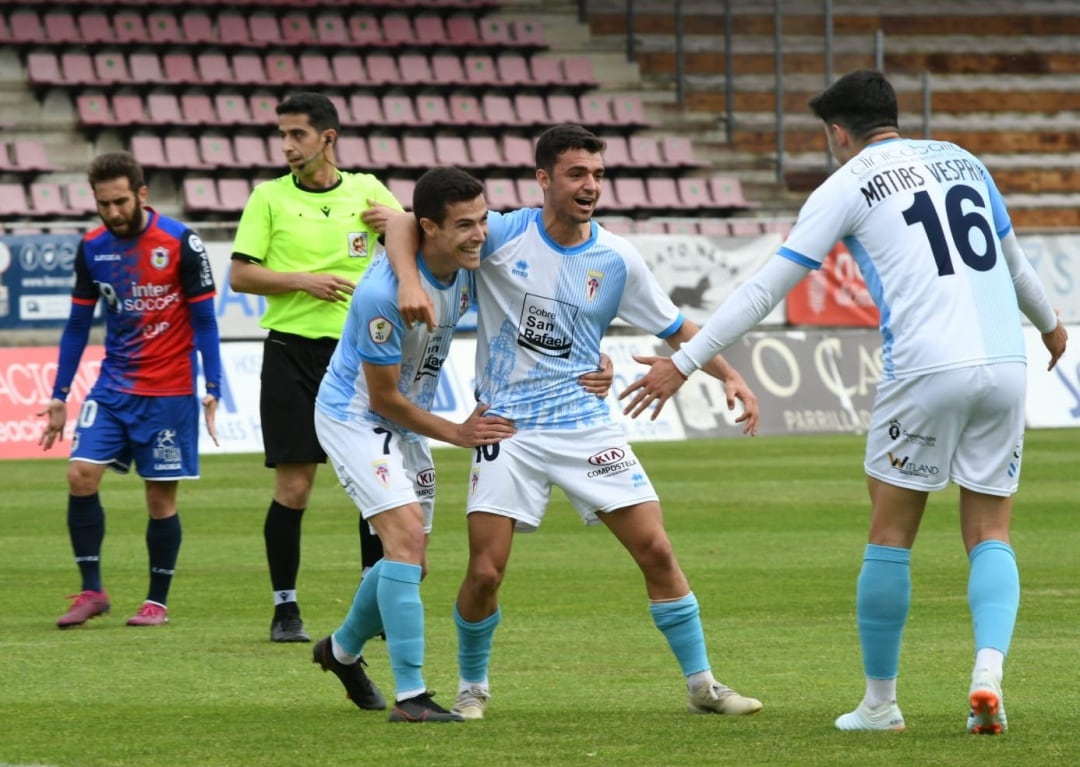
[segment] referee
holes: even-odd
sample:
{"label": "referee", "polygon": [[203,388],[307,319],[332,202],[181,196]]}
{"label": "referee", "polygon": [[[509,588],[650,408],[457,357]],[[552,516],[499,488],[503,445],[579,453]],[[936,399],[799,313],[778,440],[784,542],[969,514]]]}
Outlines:
{"label": "referee", "polygon": [[[269,636],[273,642],[310,642],[301,617],[296,591],[300,559],[301,521],[310,496],[318,464],[327,462],[314,430],[314,402],[321,379],[340,336],[354,286],[371,261],[389,214],[403,209],[384,184],[371,174],[341,171],[335,164],[334,144],[341,128],[336,106],[325,95],[302,91],[287,98],[276,107],[281,150],[290,172],[255,186],[242,214],[233,247],[229,284],[234,291],[266,296],[266,309],[260,325],[268,330],[262,361],[260,411],[266,466],[275,469],[274,495],[266,516],[264,535],[275,608]],[[366,570],[382,557],[381,543],[360,520],[362,566]]]}

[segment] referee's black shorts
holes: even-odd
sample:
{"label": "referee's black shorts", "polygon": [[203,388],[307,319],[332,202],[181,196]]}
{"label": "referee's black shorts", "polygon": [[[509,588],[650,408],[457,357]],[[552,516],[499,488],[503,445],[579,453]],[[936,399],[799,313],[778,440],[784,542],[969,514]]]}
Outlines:
{"label": "referee's black shorts", "polygon": [[333,338],[312,339],[272,330],[265,339],[261,375],[260,413],[266,466],[273,467],[281,463],[325,463],[327,458],[317,438],[314,423],[314,405],[320,384],[337,343]]}

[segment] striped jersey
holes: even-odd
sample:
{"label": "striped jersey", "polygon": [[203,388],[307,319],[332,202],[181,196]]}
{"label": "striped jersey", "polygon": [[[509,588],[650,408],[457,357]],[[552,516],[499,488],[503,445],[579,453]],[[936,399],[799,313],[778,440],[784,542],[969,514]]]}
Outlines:
{"label": "striped jersey", "polygon": [[505,214],[488,213],[488,236],[481,252],[481,264],[477,272],[478,318],[476,373],[478,401],[490,405],[488,413],[513,420],[518,429],[570,429],[612,421],[605,401],[586,391],[576,380],[583,374],[598,369],[601,339],[615,316],[662,339],[677,331],[683,322],[682,315],[656,281],[639,253],[629,242],[592,222],[589,240],[568,249],[551,240],[544,228],[541,208],[525,208]]}
{"label": "striped jersey", "polygon": [[202,240],[182,222],[163,216],[150,207],[144,207],[147,220],[146,228],[134,238],[118,238],[104,225],[89,231],[81,240],[75,259],[75,284],[72,294],[73,303],[92,306],[103,299],[105,311],[105,351],[97,386],[143,396],[177,396],[194,394],[194,363],[195,339],[188,304],[214,298],[215,288],[210,263]]}
{"label": "striped jersey", "polygon": [[404,329],[397,303],[398,282],[386,256],[382,253],[372,264],[363,277],[352,297],[342,333],[318,392],[315,406],[339,421],[357,420],[392,429],[412,442],[421,438],[370,410],[370,398],[362,363],[402,366],[397,388],[418,408],[430,411],[434,402],[440,371],[448,354],[455,327],[460,317],[474,303],[475,285],[473,272],[462,269],[458,270],[452,283],[446,284],[436,279],[427,269],[421,257],[416,258],[422,286],[434,304],[437,327],[431,332],[424,323],[417,323],[410,329]]}
{"label": "striped jersey", "polygon": [[870,144],[830,176],[807,200],[779,254],[809,268],[818,268],[837,241],[842,240],[858,264],[871,296],[880,311],[883,365],[882,380],[900,379],[941,370],[999,362],[1027,360],[1016,294],[1000,242],[1013,228],[1001,196],[984,164],[961,147],[942,141],[895,139]]}

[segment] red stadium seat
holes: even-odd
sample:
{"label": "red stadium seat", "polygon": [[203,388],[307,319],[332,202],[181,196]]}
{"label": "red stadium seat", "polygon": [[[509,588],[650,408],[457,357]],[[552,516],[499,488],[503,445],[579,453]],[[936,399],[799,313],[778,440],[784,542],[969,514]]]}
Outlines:
{"label": "red stadium seat", "polygon": [[506,165],[519,167],[525,169],[535,169],[535,156],[533,142],[528,138],[519,136],[505,135],[502,139],[502,152]]}
{"label": "red stadium seat", "polygon": [[521,202],[518,196],[514,179],[508,178],[487,178],[485,182],[485,197],[490,209],[498,211],[504,211],[522,207]]}
{"label": "red stadium seat", "polygon": [[467,139],[468,150],[474,167],[489,168],[502,168],[506,167],[501,150],[494,136],[476,135],[470,135]]}
{"label": "red stadium seat", "polygon": [[445,98],[438,95],[421,95],[416,98],[416,115],[419,122],[426,126],[442,126],[454,124],[450,116]]}
{"label": "red stadium seat", "polygon": [[207,165],[203,163],[200,157],[196,140],[193,136],[187,135],[183,136],[167,136],[164,140],[164,149],[168,167],[187,170],[197,169],[202,170],[207,169]]}
{"label": "red stadium seat", "polygon": [[232,82],[243,85],[262,85],[268,82],[269,80],[262,56],[256,53],[237,53],[232,56]]}
{"label": "red stadium seat", "polygon": [[341,15],[333,12],[324,12],[316,16],[314,30],[318,42],[324,45],[331,45],[340,46],[349,44],[350,38],[348,26]]}
{"label": "red stadium seat", "polygon": [[147,110],[150,124],[165,126],[180,124],[182,120],[179,99],[174,93],[154,92],[147,95]]}
{"label": "red stadium seat", "polygon": [[[571,86],[583,88],[593,88],[597,86],[598,82],[595,76],[591,57],[584,55],[577,56],[566,56],[561,59],[561,69],[566,83]],[[538,59],[534,58],[534,65]]]}
{"label": "red stadium seat", "polygon": [[484,55],[466,55],[463,65],[467,83],[473,86],[484,86],[499,84],[498,74],[492,57]]}
{"label": "red stadium seat", "polygon": [[[113,124],[114,120],[108,100],[104,95],[93,93],[81,93],[76,99],[77,123],[83,127],[105,127]],[[8,149],[5,144],[4,155]]]}
{"label": "red stadium seat", "polygon": [[654,122],[645,115],[645,108],[640,96],[633,94],[621,94],[613,97],[611,104],[612,112],[616,123],[629,128],[643,128],[651,126]]}
{"label": "red stadium seat", "polygon": [[465,84],[467,80],[463,67],[462,61],[457,55],[443,54],[432,55],[431,63],[433,83],[442,86],[459,86]]}
{"label": "red stadium seat", "polygon": [[520,178],[515,181],[518,197],[523,207],[542,207],[544,203],[544,193],[536,179],[532,178],[525,179]]}
{"label": "red stadium seat", "polygon": [[382,46],[384,43],[382,30],[375,16],[371,14],[366,13],[350,15],[348,23],[349,36],[353,43],[359,47]]}
{"label": "red stadium seat", "polygon": [[141,166],[147,169],[153,169],[170,167],[166,157],[163,142],[159,136],[147,134],[148,135],[133,135],[130,141],[130,151]]}
{"label": "red stadium seat", "polygon": [[201,52],[196,55],[196,62],[199,80],[205,85],[218,86],[229,83],[234,81],[233,73],[226,54],[218,52]]}
{"label": "red stadium seat", "polygon": [[202,83],[199,71],[192,54],[184,52],[171,52],[163,54],[162,61],[162,67],[165,78],[175,83],[183,85],[192,85]]}
{"label": "red stadium seat", "polygon": [[349,98],[349,105],[351,113],[356,121],[365,125],[378,126],[384,124],[385,120],[379,98],[373,94],[361,92],[355,92]]}
{"label": "red stadium seat", "polygon": [[594,93],[583,94],[578,98],[578,102],[581,114],[582,123],[588,126],[601,129],[609,127],[621,126],[621,123],[613,118],[608,97]]}
{"label": "red stadium seat", "polygon": [[514,42],[517,46],[541,49],[547,49],[549,45],[542,24],[538,19],[528,18],[516,18],[511,21]]}
{"label": "red stadium seat", "polygon": [[370,158],[373,166],[378,167],[398,168],[406,165],[403,159],[399,142],[396,137],[385,135],[374,135],[369,137],[368,146]]}
{"label": "red stadium seat", "polygon": [[[294,11],[285,14],[280,21],[281,39],[286,45],[303,46],[315,45],[318,40],[313,26],[309,18],[306,14]],[[344,31],[344,23],[340,28]]]}
{"label": "red stadium seat", "polygon": [[661,138],[661,148],[663,157],[667,165],[675,167],[686,168],[700,167],[702,163],[696,158],[692,141],[686,136],[668,135]]}
{"label": "red stadium seat", "polygon": [[415,35],[410,44],[418,43],[423,46],[444,45],[448,39],[448,32],[440,16],[428,13],[419,13],[414,20]]}
{"label": "red stadium seat", "polygon": [[682,177],[677,180],[679,197],[684,207],[701,209],[705,210],[715,207],[707,179],[692,177]]}
{"label": "red stadium seat", "polygon": [[352,86],[366,86],[369,82],[364,64],[359,55],[348,53],[338,53],[331,56],[330,61],[335,83],[343,87]]}
{"label": "red stadium seat", "polygon": [[180,17],[180,24],[184,42],[192,46],[199,46],[217,42],[213,21],[207,13],[200,11],[188,11],[182,13]]}
{"label": "red stadium seat", "polygon": [[564,65],[559,58],[543,56],[535,56],[530,59],[530,69],[531,79],[534,84],[542,86],[573,86],[577,85],[574,80],[563,72]]}
{"label": "red stadium seat", "polygon": [[397,58],[401,83],[405,85],[421,86],[430,85],[433,81],[432,68],[426,56],[418,54],[403,54]]}
{"label": "red stadium seat", "polygon": [[282,31],[276,16],[266,13],[254,13],[247,20],[250,39],[260,45],[279,44],[282,40]]}
{"label": "red stadium seat", "polygon": [[412,210],[413,195],[416,183],[413,179],[394,177],[388,180],[388,188],[396,200],[407,210]]}
{"label": "red stadium seat", "polygon": [[82,43],[77,21],[70,11],[57,9],[45,13],[42,18],[44,30],[44,38],[39,38],[38,44],[44,39],[53,44],[66,44],[70,45]]}
{"label": "red stadium seat", "polygon": [[382,16],[381,23],[383,44],[393,46],[412,46],[416,40],[416,35],[408,16],[393,13]]}
{"label": "red stadium seat", "polygon": [[118,11],[113,19],[113,39],[120,43],[145,43],[149,38],[148,30],[141,14],[133,11]]}
{"label": "red stadium seat", "polygon": [[536,128],[548,126],[552,122],[548,114],[544,96],[533,94],[518,93],[512,98],[518,121],[524,126]]}
{"label": "red stadium seat", "polygon": [[381,101],[382,109],[386,125],[408,127],[413,126],[418,122],[411,97],[402,95],[385,95]]}
{"label": "red stadium seat", "polygon": [[459,94],[453,94],[448,97],[448,105],[451,119],[454,125],[463,126],[484,125],[486,121],[476,96]]}
{"label": "red stadium seat", "polygon": [[37,171],[42,172],[59,170],[49,160],[44,142],[36,139],[16,139],[12,144],[14,165],[16,169],[23,171]]}
{"label": "red stadium seat", "polygon": [[221,210],[232,213],[243,211],[251,192],[251,184],[246,178],[222,178],[217,180],[218,194],[221,205]]}
{"label": "red stadium seat", "polygon": [[69,86],[78,85],[105,85],[98,82],[94,69],[92,56],[88,53],[78,50],[65,50],[60,56],[60,69],[62,73],[64,83]]}
{"label": "red stadium seat", "polygon": [[371,167],[368,151],[367,142],[363,137],[342,135],[338,137],[335,143],[335,158],[339,166],[348,170],[365,170]]}
{"label": "red stadium seat", "polygon": [[27,202],[24,184],[17,182],[0,183],[0,216],[11,218],[26,218],[32,215],[31,209]]}
{"label": "red stadium seat", "polygon": [[367,56],[365,64],[367,69],[367,85],[396,85],[400,83],[401,77],[396,60],[392,54],[372,54]]}
{"label": "red stadium seat", "polygon": [[[292,55],[279,53],[270,53],[264,60],[267,81],[271,84],[294,85],[304,82],[297,71],[296,63]],[[322,83],[305,83],[312,85],[318,85]]]}
{"label": "red stadium seat", "polygon": [[218,169],[227,169],[237,167],[237,163],[233,153],[232,144],[227,137],[202,134],[198,137],[199,154],[203,164]]}
{"label": "red stadium seat", "polygon": [[68,204],[68,208],[72,211],[73,215],[82,216],[93,214],[97,212],[97,204],[88,184],[85,180],[64,182],[63,187],[65,195]]}
{"label": "red stadium seat", "polygon": [[756,206],[746,199],[743,193],[741,182],[739,177],[718,175],[712,177],[709,181],[713,201],[716,206],[723,208],[744,209]]}
{"label": "red stadium seat", "polygon": [[679,195],[676,179],[670,177],[650,176],[646,180],[646,193],[651,207],[661,209],[677,210],[685,207]]}
{"label": "red stadium seat", "polygon": [[46,86],[63,84],[64,80],[58,58],[52,51],[34,50],[27,55],[27,81],[32,86]]}
{"label": "red stadium seat", "polygon": [[102,52],[94,55],[93,60],[97,83],[104,85],[111,85],[126,84],[132,82],[132,78],[127,66],[127,62],[121,54],[112,52]]}
{"label": "red stadium seat", "polygon": [[128,70],[131,74],[133,81],[140,84],[159,85],[167,82],[161,67],[161,61],[156,53],[139,52],[130,54],[128,58]]}
{"label": "red stadium seat", "polygon": [[180,107],[182,123],[191,126],[220,125],[210,94],[193,92],[180,95]]}
{"label": "red stadium seat", "polygon": [[653,137],[645,136],[633,136],[629,138],[630,155],[635,165],[642,168],[650,168],[661,167],[665,164],[660,156],[657,140]]}
{"label": "red stadium seat", "polygon": [[611,184],[611,190],[616,198],[615,207],[608,201],[607,206],[615,209],[632,211],[639,209],[645,209],[650,206],[643,179],[638,177],[617,177]]}
{"label": "red stadium seat", "polygon": [[45,31],[38,13],[29,9],[17,9],[12,11],[8,19],[11,41],[18,44],[39,46],[45,38]]}
{"label": "red stadium seat", "polygon": [[79,39],[84,45],[97,45],[114,40],[114,33],[112,25],[105,13],[97,11],[89,11],[78,14],[77,23]]}
{"label": "red stadium seat", "polygon": [[213,100],[217,123],[227,125],[234,126],[251,124],[253,121],[250,114],[246,100],[240,95],[224,93],[218,93],[213,96]]}
{"label": "red stadium seat", "polygon": [[268,157],[266,143],[261,137],[252,135],[238,135],[233,137],[233,154],[237,165],[243,167],[254,169],[266,168],[274,165]]}
{"label": "red stadium seat", "polygon": [[184,178],[183,185],[183,198],[185,210],[190,213],[200,213],[217,212],[221,210],[221,202],[218,197],[216,185],[214,179],[206,177],[189,177]]}
{"label": "red stadium seat", "polygon": [[312,53],[304,53],[299,56],[299,71],[301,81],[309,84],[326,86],[336,83],[329,60],[325,55]]}
{"label": "red stadium seat", "polygon": [[142,98],[136,94],[119,93],[112,97],[112,109],[116,125],[148,125]]}
{"label": "red stadium seat", "polygon": [[437,165],[435,150],[432,140],[425,136],[405,136],[402,140],[402,159],[404,164],[409,167],[426,169]]}
{"label": "red stadium seat", "polygon": [[278,101],[274,98],[264,95],[252,94],[248,99],[249,112],[251,116],[252,123],[256,125],[276,125],[278,118],[276,112],[276,108]]}
{"label": "red stadium seat", "polygon": [[452,47],[471,48],[479,44],[481,40],[475,17],[468,15],[458,15],[449,17],[446,23],[447,41]]}
{"label": "red stadium seat", "polygon": [[434,145],[437,164],[461,167],[471,167],[471,162],[464,137],[459,136],[439,135],[434,138]]}
{"label": "red stadium seat", "polygon": [[516,54],[503,54],[496,57],[495,62],[498,81],[503,84],[514,85],[521,85],[534,82],[526,57]]}
{"label": "red stadium seat", "polygon": [[634,165],[629,152],[628,140],[622,136],[617,136],[607,135],[602,137],[605,141],[606,146],[603,155],[605,167],[610,168],[621,168],[630,167]]}
{"label": "red stadium seat", "polygon": [[248,22],[244,15],[238,12],[222,11],[217,14],[218,43],[227,48],[238,46],[249,46],[262,44],[252,38]]}
{"label": "red stadium seat", "polygon": [[184,39],[181,32],[180,26],[175,16],[167,11],[154,11],[147,16],[147,32],[149,41],[153,43],[159,43],[176,44]]}
{"label": "red stadium seat", "polygon": [[546,101],[548,114],[552,123],[567,123],[582,124],[583,120],[577,100],[574,96],[567,94],[553,93],[548,95]]}
{"label": "red stadium seat", "polygon": [[512,34],[507,20],[495,17],[484,17],[478,25],[481,42],[484,46],[495,49],[510,48],[513,44]]}
{"label": "red stadium seat", "polygon": [[[511,126],[517,124],[518,118],[514,104],[509,96],[497,94],[485,93],[481,100],[483,123],[489,126]],[[546,123],[546,113],[543,119],[540,124]],[[539,105],[542,109],[542,100]]]}

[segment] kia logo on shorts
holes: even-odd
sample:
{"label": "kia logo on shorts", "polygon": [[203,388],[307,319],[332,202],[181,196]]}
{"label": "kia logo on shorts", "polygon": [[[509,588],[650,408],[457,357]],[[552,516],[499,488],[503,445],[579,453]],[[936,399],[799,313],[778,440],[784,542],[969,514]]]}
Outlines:
{"label": "kia logo on shorts", "polygon": [[622,460],[625,456],[625,452],[618,448],[610,448],[595,454],[587,459],[589,463],[596,466],[602,466]]}
{"label": "kia logo on shorts", "polygon": [[416,476],[416,483],[422,487],[432,487],[435,483],[435,471],[433,468],[418,472]]}

